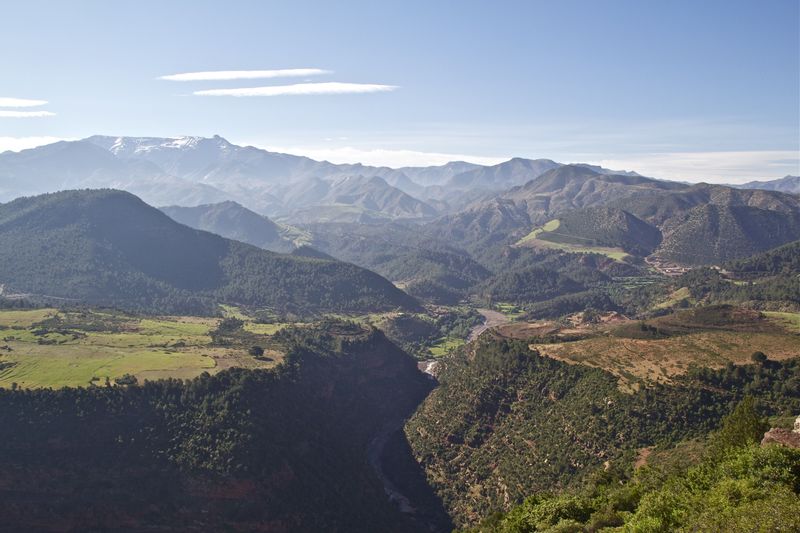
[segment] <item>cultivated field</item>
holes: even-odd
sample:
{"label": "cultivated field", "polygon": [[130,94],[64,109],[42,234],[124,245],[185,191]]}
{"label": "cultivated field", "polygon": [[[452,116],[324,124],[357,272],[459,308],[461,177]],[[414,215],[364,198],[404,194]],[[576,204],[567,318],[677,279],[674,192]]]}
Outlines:
{"label": "cultivated field", "polygon": [[[173,317],[144,318],[111,313],[82,311],[66,312],[49,309],[0,311],[0,387],[18,386],[27,388],[102,385],[127,375],[134,375],[139,381],[169,377],[192,378],[203,372],[213,373],[234,366],[251,368],[272,366],[282,358],[279,352],[268,349],[264,357],[256,358],[248,355],[246,346],[236,344],[224,346],[213,344],[210,332],[218,326],[219,318]],[[279,329],[280,325],[246,322],[244,328],[250,342],[258,342],[269,349],[269,336]]]}
{"label": "cultivated field", "polygon": [[718,369],[729,362],[736,364],[750,363],[752,354],[758,351],[765,353],[770,359],[779,360],[800,356],[800,329],[795,321],[797,316],[791,313],[761,313],[735,309],[725,311],[724,320],[716,312],[688,311],[644,322],[630,321],[618,322],[579,329],[558,329],[541,323],[538,328],[532,323],[528,331],[533,334],[557,336],[578,335],[579,339],[566,342],[534,342],[530,345],[543,355],[567,362],[602,368],[619,377],[621,389],[631,390],[646,381],[669,382],[673,376],[685,373],[691,365]]}

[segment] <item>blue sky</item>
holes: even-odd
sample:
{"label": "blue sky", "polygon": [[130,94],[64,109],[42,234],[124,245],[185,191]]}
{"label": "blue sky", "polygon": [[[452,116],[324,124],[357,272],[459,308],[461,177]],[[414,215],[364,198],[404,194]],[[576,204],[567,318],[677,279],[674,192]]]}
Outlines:
{"label": "blue sky", "polygon": [[[514,156],[593,162],[673,179],[738,182],[800,173],[800,3],[796,0],[749,1],[560,1],[227,2],[45,2],[4,0],[0,6],[0,105],[4,98],[44,100],[48,104],[0,107],[0,149],[14,149],[58,138],[76,139],[94,134],[167,136],[220,134],[229,140],[336,161],[360,161],[393,165],[439,163],[455,158],[491,163]],[[256,79],[173,81],[158,78],[179,73],[279,69],[319,69],[326,73]],[[196,95],[201,91],[311,84],[345,83],[347,87],[326,85],[311,92],[348,94],[248,96]],[[310,92],[304,88],[265,92]]]}

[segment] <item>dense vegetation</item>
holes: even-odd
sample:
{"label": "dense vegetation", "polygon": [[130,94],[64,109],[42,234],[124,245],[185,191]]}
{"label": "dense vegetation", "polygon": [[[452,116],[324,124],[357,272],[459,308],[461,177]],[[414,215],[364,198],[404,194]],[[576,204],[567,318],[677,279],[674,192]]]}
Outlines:
{"label": "dense vegetation", "polygon": [[430,481],[457,523],[464,525],[521,500],[532,492],[564,489],[585,480],[586,474],[604,463],[628,463],[637,447],[667,445],[707,433],[746,393],[764,399],[768,414],[797,412],[800,408],[800,360],[747,366],[732,366],[719,371],[693,371],[669,385],[653,385],[631,395],[618,391],[616,378],[602,370],[568,364],[540,356],[521,342],[488,339],[447,359],[439,373],[440,386],[425,401],[405,429],[417,459],[424,465]]}
{"label": "dense vegetation", "polygon": [[605,207],[597,207],[571,211],[563,215],[558,219],[560,223],[556,230],[542,233],[539,238],[557,242],[594,246],[620,247],[630,253],[641,256],[648,255],[660,244],[661,235],[658,229],[621,209]]}
{"label": "dense vegetation", "polygon": [[350,264],[277,254],[180,225],[126,192],[105,191],[71,191],[20,199],[0,206],[0,248],[15,252],[0,255],[0,271],[7,288],[50,300],[79,302],[161,313],[207,314],[213,312],[218,301],[311,314],[323,311],[360,311],[417,307],[416,301],[378,275]]}
{"label": "dense vegetation", "polygon": [[176,221],[196,229],[211,232],[227,238],[254,245],[275,252],[291,252],[295,247],[292,241],[287,235],[289,230],[233,201],[228,201],[215,204],[186,207],[176,206],[162,207],[161,210]]}
{"label": "dense vegetation", "polygon": [[723,268],[736,274],[751,277],[762,277],[774,275],[788,274],[797,276],[800,271],[800,241],[796,241],[748,258],[729,262],[723,265]]}
{"label": "dense vegetation", "polygon": [[787,532],[800,530],[800,450],[774,445],[758,446],[766,426],[750,400],[745,400],[723,421],[721,430],[712,434],[703,445],[707,450],[700,464],[688,467],[681,464],[685,445],[666,455],[668,460],[635,470],[598,471],[584,487],[563,494],[541,493],[531,496],[506,514],[498,513],[485,520],[473,532],[491,533],[615,531],[622,526],[624,531],[660,532],[683,531],[770,531]]}
{"label": "dense vegetation", "polygon": [[682,276],[677,283],[689,288],[692,294],[696,298],[714,302],[746,302],[757,307],[798,309],[800,305],[800,240],[745,259],[725,263],[721,271],[714,269],[695,269]]}
{"label": "dense vegetation", "polygon": [[12,526],[17,530],[122,530],[165,529],[191,531],[232,529],[282,531],[409,531],[414,529],[386,499],[381,485],[365,459],[367,445],[387,421],[402,420],[428,391],[431,383],[416,370],[416,363],[377,332],[346,323],[332,323],[316,328],[287,329],[277,335],[289,352],[285,363],[271,371],[232,370],[190,381],[166,380],[141,385],[50,390],[0,391],[0,496],[3,527]]}

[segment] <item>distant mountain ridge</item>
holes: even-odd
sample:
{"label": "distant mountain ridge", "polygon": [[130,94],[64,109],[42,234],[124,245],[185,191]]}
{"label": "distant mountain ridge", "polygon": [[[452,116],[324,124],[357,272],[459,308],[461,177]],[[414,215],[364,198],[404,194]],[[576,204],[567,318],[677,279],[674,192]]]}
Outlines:
{"label": "distant mountain ridge", "polygon": [[[22,196],[75,188],[114,188],[128,190],[153,205],[172,205],[191,206],[234,201],[260,214],[292,221],[294,213],[302,222],[316,222],[314,207],[324,207],[319,213],[323,220],[373,220],[385,217],[418,220],[428,220],[443,213],[456,211],[485,195],[523,184],[560,164],[549,160],[512,159],[499,165],[483,166],[457,160],[440,166],[393,168],[351,164],[336,164],[295,155],[272,152],[250,146],[238,146],[219,136],[166,138],[150,137],[121,137],[96,135],[79,141],[64,141],[19,152],[0,153],[0,202]],[[348,180],[350,189],[357,180],[366,190],[343,194],[335,189]],[[340,206],[352,206],[350,213]]]}
{"label": "distant mountain ridge", "polygon": [[759,181],[753,181],[739,185],[733,185],[737,188],[748,189],[758,189],[775,191],[796,194],[800,194],[800,176],[787,175],[787,176],[775,180]]}
{"label": "distant mountain ridge", "polygon": [[498,242],[512,243],[548,221],[558,219],[560,224],[553,240],[568,244],[619,247],[642,257],[653,253],[664,259],[686,265],[715,264],[752,255],[800,238],[800,197],[775,191],[736,188],[704,184],[692,185],[646,178],[633,173],[619,174],[600,173],[583,165],[564,165],[552,169],[529,181],[487,199],[475,202],[461,211],[439,218],[425,228],[430,235],[438,235],[472,249]]}

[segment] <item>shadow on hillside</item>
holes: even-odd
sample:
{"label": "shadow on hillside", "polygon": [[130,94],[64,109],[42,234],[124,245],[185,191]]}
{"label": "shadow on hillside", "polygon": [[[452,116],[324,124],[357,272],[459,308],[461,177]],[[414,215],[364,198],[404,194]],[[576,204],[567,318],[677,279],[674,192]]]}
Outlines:
{"label": "shadow on hillside", "polygon": [[399,490],[409,498],[416,511],[412,520],[419,525],[421,530],[439,533],[450,533],[454,528],[453,523],[445,510],[441,500],[434,492],[428,483],[422,468],[414,458],[412,451],[404,432],[400,429],[390,435],[380,459],[385,474]]}

